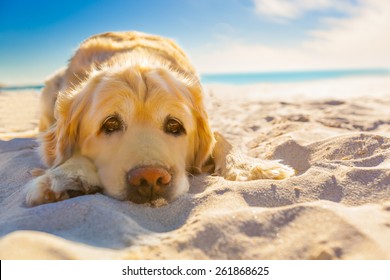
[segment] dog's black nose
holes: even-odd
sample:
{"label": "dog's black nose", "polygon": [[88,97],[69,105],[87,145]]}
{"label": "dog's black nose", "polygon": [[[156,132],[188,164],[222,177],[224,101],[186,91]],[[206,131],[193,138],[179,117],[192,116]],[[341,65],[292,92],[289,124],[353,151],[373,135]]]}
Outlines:
{"label": "dog's black nose", "polygon": [[152,199],[156,197],[164,196],[167,190],[167,186],[169,186],[171,182],[172,178],[171,174],[164,168],[160,167],[141,167],[130,170],[127,175],[127,179],[130,187],[132,191],[141,196],[148,199]]}

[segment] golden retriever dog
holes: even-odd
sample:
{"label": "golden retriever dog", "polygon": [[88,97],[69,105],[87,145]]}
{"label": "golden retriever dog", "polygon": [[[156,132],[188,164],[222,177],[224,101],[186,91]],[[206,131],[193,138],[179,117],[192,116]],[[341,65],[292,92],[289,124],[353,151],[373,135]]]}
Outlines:
{"label": "golden retriever dog", "polygon": [[282,179],[292,176],[295,171],[277,161],[264,161],[231,155],[232,148],[219,133],[212,133],[203,102],[203,90],[198,76],[186,55],[172,40],[137,32],[113,32],[93,36],[82,43],[66,68],[60,70],[47,80],[41,96],[41,109],[39,147],[39,154],[47,169],[35,173],[35,178],[28,183],[26,205],[33,206],[62,200],[78,195],[100,192],[116,199],[154,205],[170,203],[189,190],[188,175],[204,171],[206,162],[212,163],[212,170],[207,171],[231,180]]}

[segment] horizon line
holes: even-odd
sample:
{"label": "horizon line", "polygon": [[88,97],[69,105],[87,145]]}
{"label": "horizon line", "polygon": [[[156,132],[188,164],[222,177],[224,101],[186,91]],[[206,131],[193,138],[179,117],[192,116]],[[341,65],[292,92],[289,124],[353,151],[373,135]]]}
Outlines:
{"label": "horizon line", "polygon": [[[236,77],[240,76],[242,77],[250,75],[261,75],[265,76],[278,75],[310,74],[339,74],[344,76],[349,74],[354,75],[363,74],[372,75],[390,75],[390,68],[384,67],[376,67],[374,68],[351,68],[329,69],[300,70],[290,70],[254,71],[225,72],[209,72],[199,74],[201,80],[205,78],[207,79],[220,78]],[[41,89],[44,85],[44,81],[40,83],[31,83],[9,84],[0,83],[0,90],[7,90],[30,89]],[[211,83],[206,81],[205,83]]]}

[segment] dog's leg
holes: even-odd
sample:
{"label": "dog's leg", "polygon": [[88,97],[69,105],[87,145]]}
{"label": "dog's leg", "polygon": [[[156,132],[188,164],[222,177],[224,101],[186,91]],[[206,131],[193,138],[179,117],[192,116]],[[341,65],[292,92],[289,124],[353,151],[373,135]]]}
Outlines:
{"label": "dog's leg", "polygon": [[279,180],[291,177],[296,173],[291,167],[282,164],[276,160],[262,160],[245,155],[239,151],[235,151],[232,147],[222,135],[216,132],[214,134],[216,140],[216,144],[213,151],[212,158],[214,162],[214,174],[217,175],[222,176],[226,179],[236,181],[247,181],[261,179],[270,179]]}
{"label": "dog's leg", "polygon": [[26,203],[28,206],[32,206],[64,200],[79,195],[97,192],[101,184],[95,168],[94,164],[85,157],[78,155],[74,155],[61,165],[47,170],[42,174],[31,181],[27,184],[28,192],[26,198]]}

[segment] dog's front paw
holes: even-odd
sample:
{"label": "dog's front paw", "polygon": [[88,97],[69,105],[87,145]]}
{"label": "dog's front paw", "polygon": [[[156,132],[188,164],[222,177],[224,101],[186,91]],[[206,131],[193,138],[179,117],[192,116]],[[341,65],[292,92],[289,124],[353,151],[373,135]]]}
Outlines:
{"label": "dog's front paw", "polygon": [[26,204],[29,206],[33,206],[60,201],[77,196],[85,194],[96,193],[99,189],[101,184],[93,164],[86,159],[81,157],[75,157],[58,167],[44,171],[34,172],[35,175],[40,175],[28,183],[27,189]]}
{"label": "dog's front paw", "polygon": [[35,178],[29,182],[27,187],[28,191],[26,197],[26,204],[31,207],[43,204],[55,202],[67,199],[69,196],[66,190],[57,190],[53,189],[53,179],[50,175],[50,172],[43,175]]}
{"label": "dog's front paw", "polygon": [[72,176],[72,174],[68,174],[61,172],[51,170],[47,170],[45,174],[35,178],[28,184],[27,188],[28,190],[26,198],[26,202],[27,206],[33,206],[60,201],[70,198],[90,193],[96,193],[99,189],[99,183],[82,176]]}

